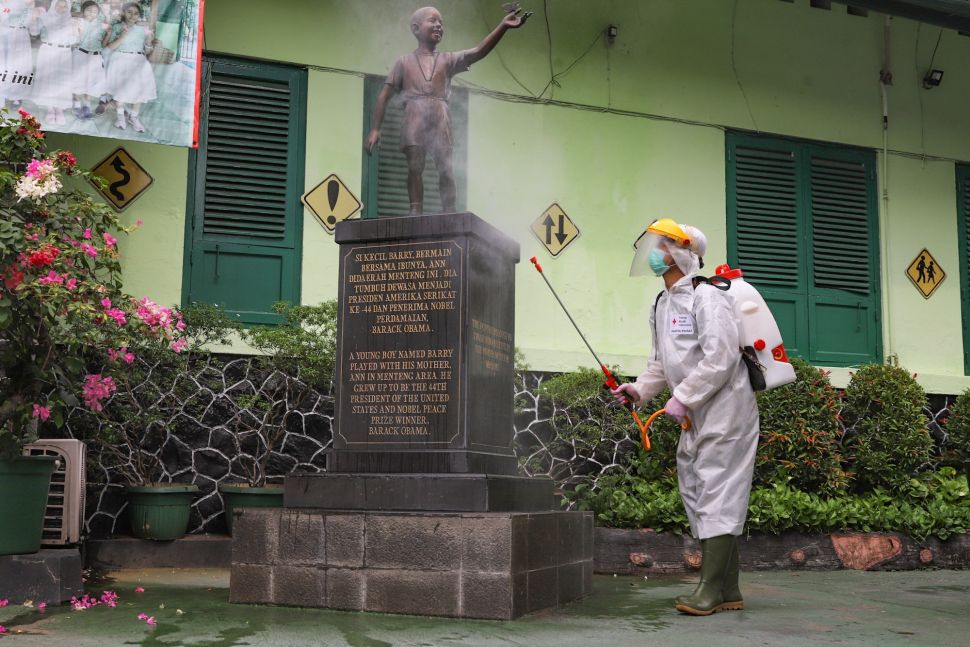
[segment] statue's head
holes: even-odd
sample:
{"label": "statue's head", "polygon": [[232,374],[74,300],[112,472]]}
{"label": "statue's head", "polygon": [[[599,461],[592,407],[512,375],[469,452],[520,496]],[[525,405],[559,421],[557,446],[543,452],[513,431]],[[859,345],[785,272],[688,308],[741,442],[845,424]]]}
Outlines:
{"label": "statue's head", "polygon": [[413,13],[410,20],[410,26],[412,33],[419,42],[424,42],[437,45],[443,37],[443,22],[440,12],[434,7],[429,6],[420,8]]}

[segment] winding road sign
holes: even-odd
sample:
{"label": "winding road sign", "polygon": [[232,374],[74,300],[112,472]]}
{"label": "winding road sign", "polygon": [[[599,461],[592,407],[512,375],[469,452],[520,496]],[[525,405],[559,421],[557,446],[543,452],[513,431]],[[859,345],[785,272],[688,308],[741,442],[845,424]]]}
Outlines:
{"label": "winding road sign", "polygon": [[95,181],[93,184],[112,206],[119,212],[127,208],[133,201],[144,193],[153,184],[153,178],[123,147],[119,147],[95,166],[92,171],[93,175],[103,180],[103,184]]}

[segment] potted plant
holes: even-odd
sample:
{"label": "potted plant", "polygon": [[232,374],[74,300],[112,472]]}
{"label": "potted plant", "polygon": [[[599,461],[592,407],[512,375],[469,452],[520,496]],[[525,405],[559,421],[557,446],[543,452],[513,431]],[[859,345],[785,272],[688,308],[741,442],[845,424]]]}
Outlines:
{"label": "potted plant", "polygon": [[[156,305],[147,299],[139,301],[124,293],[116,235],[129,232],[110,209],[72,185],[92,180],[68,151],[47,151],[39,122],[22,109],[17,116],[0,109],[0,462],[0,476],[24,472],[20,466],[45,462],[45,467],[26,470],[40,473],[32,486],[13,484],[1,476],[0,492],[16,492],[16,497],[0,497],[0,532],[10,532],[18,521],[37,525],[26,532],[35,540],[0,538],[0,554],[37,551],[52,464],[48,461],[22,459],[23,446],[36,438],[41,425],[61,426],[68,410],[81,404],[97,413],[116,388],[115,375],[136,342],[183,350],[182,318],[170,312],[166,319]],[[26,492],[34,492],[38,497],[37,512],[24,513]]]}
{"label": "potted plant", "polygon": [[336,331],[336,301],[330,301],[314,306],[275,304],[274,309],[283,319],[277,326],[260,326],[241,331],[242,337],[249,345],[263,353],[255,361],[263,376],[259,390],[254,394],[243,394],[235,397],[241,413],[233,419],[240,445],[249,445],[251,451],[242,458],[248,477],[246,483],[225,483],[219,486],[224,501],[227,526],[231,535],[234,510],[240,507],[277,507],[283,504],[282,484],[268,483],[274,471],[273,462],[285,438],[290,422],[301,402],[331,390],[334,363]]}
{"label": "potted plant", "polygon": [[162,320],[183,318],[190,323],[184,327],[180,340],[183,353],[174,353],[149,339],[138,340],[134,351],[109,354],[119,365],[116,369],[117,391],[111,396],[110,406],[97,413],[83,412],[89,419],[81,422],[80,427],[93,430],[96,459],[108,482],[119,482],[125,485],[127,513],[132,535],[141,539],[168,540],[180,538],[186,533],[194,496],[200,489],[192,482],[175,482],[180,478],[196,478],[185,458],[172,450],[172,442],[186,393],[193,390],[192,372],[193,350],[214,343],[228,344],[232,320],[214,315],[215,308],[196,305],[177,313],[155,305],[156,315]]}

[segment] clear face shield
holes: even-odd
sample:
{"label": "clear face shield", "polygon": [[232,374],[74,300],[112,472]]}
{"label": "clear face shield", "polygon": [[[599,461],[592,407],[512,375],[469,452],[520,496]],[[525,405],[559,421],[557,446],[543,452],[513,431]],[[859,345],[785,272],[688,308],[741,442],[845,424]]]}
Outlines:
{"label": "clear face shield", "polygon": [[660,276],[674,263],[669,260],[671,256],[671,249],[674,245],[673,241],[663,236],[646,229],[634,243],[635,252],[630,271],[630,277],[651,275]]}

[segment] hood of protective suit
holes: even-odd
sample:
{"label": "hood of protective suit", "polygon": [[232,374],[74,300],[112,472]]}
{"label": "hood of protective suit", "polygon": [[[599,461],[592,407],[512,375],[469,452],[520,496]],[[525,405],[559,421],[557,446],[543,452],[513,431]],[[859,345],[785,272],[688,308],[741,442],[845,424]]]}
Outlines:
{"label": "hood of protective suit", "polygon": [[686,275],[697,274],[703,265],[703,256],[706,252],[707,243],[706,237],[700,229],[689,225],[679,224],[690,239],[690,245],[687,249],[671,245],[668,250],[678,268]]}

